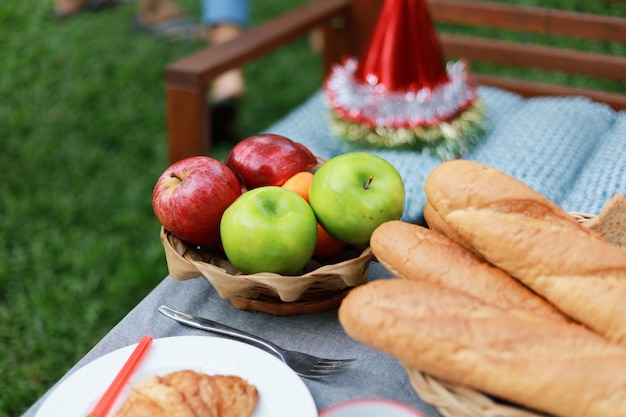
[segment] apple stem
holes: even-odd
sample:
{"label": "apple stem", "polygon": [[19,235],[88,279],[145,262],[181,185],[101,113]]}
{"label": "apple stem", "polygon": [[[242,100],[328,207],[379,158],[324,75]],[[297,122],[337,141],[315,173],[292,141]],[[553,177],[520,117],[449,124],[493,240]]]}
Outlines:
{"label": "apple stem", "polygon": [[374,178],[373,174],[372,176],[370,176],[367,182],[368,183],[365,183],[363,188],[367,190],[371,184]]}
{"label": "apple stem", "polygon": [[171,178],[176,178],[177,180],[182,182],[182,181],[181,177],[174,172],[171,172],[170,175]]}

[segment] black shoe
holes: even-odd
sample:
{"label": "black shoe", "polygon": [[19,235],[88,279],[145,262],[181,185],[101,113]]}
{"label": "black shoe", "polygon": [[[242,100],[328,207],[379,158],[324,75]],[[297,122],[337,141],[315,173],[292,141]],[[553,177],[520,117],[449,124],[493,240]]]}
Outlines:
{"label": "black shoe", "polygon": [[238,123],[238,119],[240,102],[240,98],[230,98],[217,101],[211,104],[211,140],[216,143],[231,143],[233,144],[239,141]]}

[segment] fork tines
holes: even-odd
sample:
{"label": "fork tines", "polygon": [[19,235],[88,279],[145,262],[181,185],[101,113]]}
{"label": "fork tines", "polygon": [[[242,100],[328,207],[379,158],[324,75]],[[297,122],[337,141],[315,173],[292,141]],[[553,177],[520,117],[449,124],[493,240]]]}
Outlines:
{"label": "fork tines", "polygon": [[334,360],[324,359],[317,362],[311,369],[311,373],[321,376],[328,376],[340,373],[345,371],[348,367],[355,359],[348,359]]}

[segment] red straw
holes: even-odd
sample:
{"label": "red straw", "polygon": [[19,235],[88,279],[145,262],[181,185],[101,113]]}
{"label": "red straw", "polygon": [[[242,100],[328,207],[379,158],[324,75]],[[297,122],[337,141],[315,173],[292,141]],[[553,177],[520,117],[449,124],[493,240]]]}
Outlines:
{"label": "red straw", "polygon": [[152,338],[148,335],[144,335],[131,355],[109,387],[88,417],[106,417],[110,409],[145,355],[152,342]]}

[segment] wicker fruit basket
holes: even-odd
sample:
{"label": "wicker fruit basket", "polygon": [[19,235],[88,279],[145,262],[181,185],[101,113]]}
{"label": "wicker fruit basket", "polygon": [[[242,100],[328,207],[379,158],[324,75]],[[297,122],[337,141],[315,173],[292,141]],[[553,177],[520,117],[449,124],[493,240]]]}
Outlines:
{"label": "wicker fruit basket", "polygon": [[212,284],[221,298],[228,299],[237,309],[260,311],[276,315],[287,315],[308,313],[322,311],[338,307],[349,290],[354,287],[366,283],[368,278],[368,268],[373,256],[369,246],[357,247],[351,246],[337,256],[330,259],[323,263],[313,260],[309,262],[300,276],[287,276],[271,273],[262,273],[247,275],[241,273],[219,253],[192,246],[162,228],[161,238],[165,251],[167,264],[170,276],[177,280],[184,280],[203,277]]}

